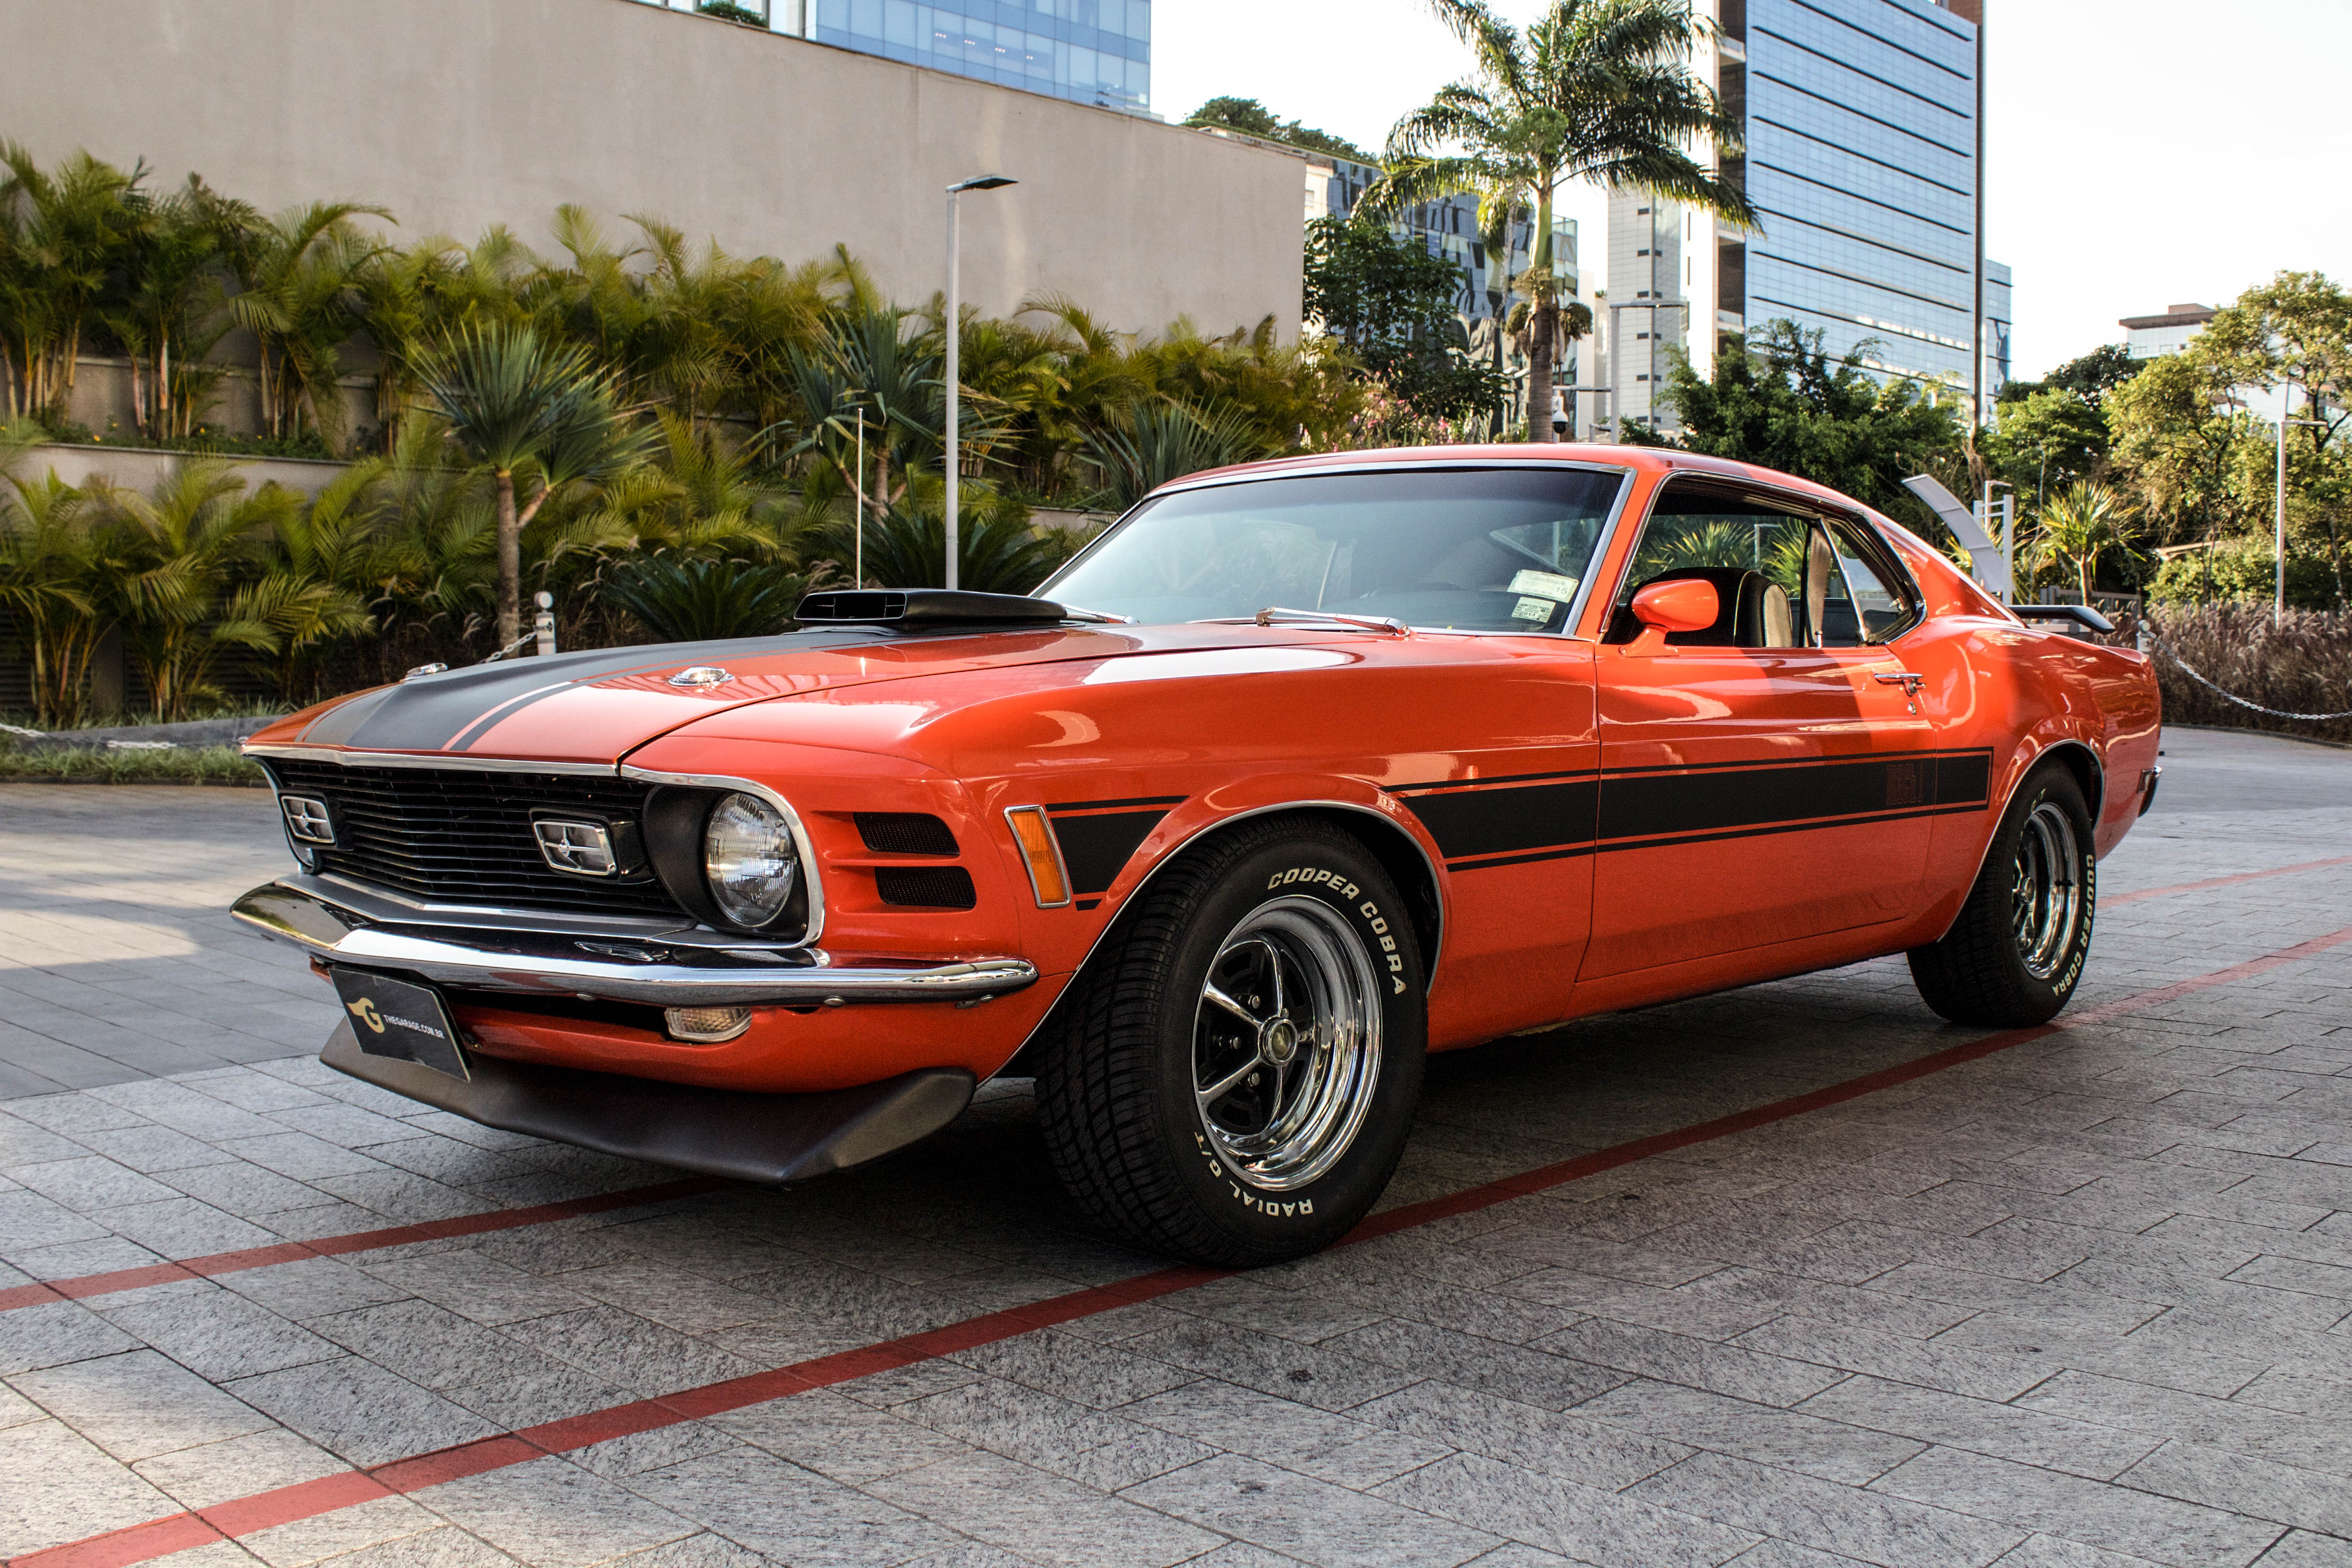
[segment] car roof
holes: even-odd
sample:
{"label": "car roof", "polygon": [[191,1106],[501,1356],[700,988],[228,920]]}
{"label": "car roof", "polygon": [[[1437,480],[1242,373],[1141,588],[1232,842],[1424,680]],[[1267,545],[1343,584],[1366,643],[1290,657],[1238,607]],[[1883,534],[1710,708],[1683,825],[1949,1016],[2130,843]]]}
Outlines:
{"label": "car roof", "polygon": [[1386,467],[1425,467],[1433,464],[1466,465],[1501,462],[1515,465],[1547,462],[1594,465],[1655,474],[1685,471],[1757,482],[1867,512],[1871,510],[1853,499],[1802,478],[1752,464],[1672,448],[1582,443],[1516,443],[1415,447],[1300,455],[1195,472],[1171,482],[1155,494],[1247,478],[1286,476],[1329,471],[1360,471]]}

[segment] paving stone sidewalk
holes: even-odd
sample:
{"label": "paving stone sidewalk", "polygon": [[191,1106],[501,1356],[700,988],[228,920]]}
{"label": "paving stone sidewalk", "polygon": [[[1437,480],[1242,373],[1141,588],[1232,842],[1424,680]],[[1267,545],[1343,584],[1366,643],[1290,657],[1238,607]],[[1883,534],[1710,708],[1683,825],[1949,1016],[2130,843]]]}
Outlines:
{"label": "paving stone sidewalk", "polygon": [[[450,1568],[835,1564],[1536,1564],[2095,1568],[2352,1564],[2352,942],[1834,1106],[1370,1242],[795,1394],[278,1523],[163,1558],[184,1568]],[[877,1168],[787,1192],[743,1190],[0,1310],[0,1556],[12,1557],[268,1491],[923,1331],[1160,1268],[1088,1235],[1045,1171],[1024,1084],[998,1084],[947,1134]],[[0,788],[0,1289],[664,1182],[675,1173],[490,1131],[340,1078],[309,1057],[334,1016],[298,960],[237,934],[217,910],[285,861],[260,794]],[[1434,1060],[1420,1128],[1388,1204],[1404,1205],[1841,1081],[1980,1037],[1927,1015],[1898,959],[1584,1025]],[[2249,962],[2352,924],[2352,864],[2137,900],[2132,894],[2352,854],[2352,755],[2255,738],[2174,732],[2159,807],[2103,870],[2099,940],[2076,1012]]]}

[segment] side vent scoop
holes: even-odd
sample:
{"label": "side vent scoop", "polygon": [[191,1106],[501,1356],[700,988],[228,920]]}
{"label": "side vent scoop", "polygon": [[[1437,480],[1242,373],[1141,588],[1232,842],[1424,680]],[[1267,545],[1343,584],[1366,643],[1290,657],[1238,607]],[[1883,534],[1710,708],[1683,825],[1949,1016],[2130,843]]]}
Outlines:
{"label": "side vent scoop", "polygon": [[1064,606],[1049,601],[1019,595],[934,589],[823,591],[804,595],[794,615],[802,626],[872,626],[915,629],[1053,625],[1071,617]]}

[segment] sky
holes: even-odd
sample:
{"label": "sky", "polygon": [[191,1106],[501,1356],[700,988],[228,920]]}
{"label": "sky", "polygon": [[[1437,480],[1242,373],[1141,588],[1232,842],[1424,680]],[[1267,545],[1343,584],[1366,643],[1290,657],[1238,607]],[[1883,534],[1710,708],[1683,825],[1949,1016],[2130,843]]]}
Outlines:
{"label": "sky", "polygon": [[[2344,62],[2352,56],[2352,3],[2327,0],[1988,0],[1988,251],[2015,271],[2014,372],[2028,378],[2124,335],[2116,321],[2190,300],[2218,306],[2283,269],[2352,273],[2352,203],[2343,194],[2352,165],[2352,118],[2340,113]],[[1175,121],[1213,95],[1257,98],[1274,110],[1377,150],[1396,118],[1468,69],[1466,53],[1417,0],[1158,0],[1154,6],[1153,110]],[[1603,205],[1593,192],[1563,193],[1563,210],[1581,220],[1585,256],[1602,257]],[[1504,16],[1521,22],[1543,11],[1542,0],[1493,0]],[[1586,290],[1606,283],[1588,264]]]}

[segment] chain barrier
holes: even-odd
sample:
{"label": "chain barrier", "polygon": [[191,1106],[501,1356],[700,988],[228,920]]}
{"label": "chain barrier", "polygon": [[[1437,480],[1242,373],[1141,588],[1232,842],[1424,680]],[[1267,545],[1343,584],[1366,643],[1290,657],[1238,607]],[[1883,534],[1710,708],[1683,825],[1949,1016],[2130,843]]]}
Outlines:
{"label": "chain barrier", "polygon": [[2207,678],[2189,664],[2143,619],[2140,629],[2184,674],[2224,700],[2240,707],[2264,715],[2301,721],[2326,722],[2352,719],[2352,710],[2323,714],[2299,713],[2277,710],[2252,702],[2228,691]]}

